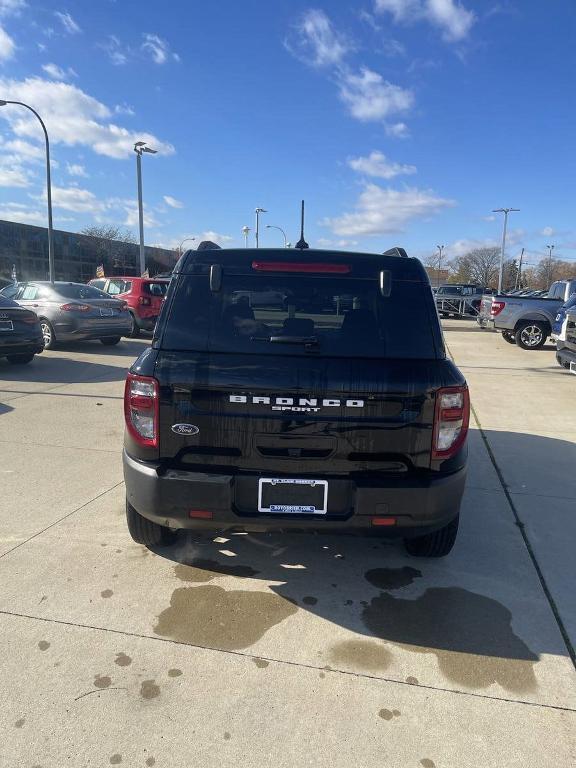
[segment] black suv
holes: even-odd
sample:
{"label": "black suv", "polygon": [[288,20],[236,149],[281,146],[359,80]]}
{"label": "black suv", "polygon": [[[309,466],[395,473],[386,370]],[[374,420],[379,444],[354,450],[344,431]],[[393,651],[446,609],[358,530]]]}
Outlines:
{"label": "black suv", "polygon": [[466,472],[469,401],[465,378],[447,357],[429,280],[421,263],[397,248],[382,255],[305,250],[223,250],[215,248],[186,252],[176,267],[151,345],[131,367],[126,383],[124,473],[126,482],[128,528],[135,541],[150,546],[169,542],[178,528],[224,530],[361,530],[402,537],[410,554],[434,557],[447,555],[455,541]]}

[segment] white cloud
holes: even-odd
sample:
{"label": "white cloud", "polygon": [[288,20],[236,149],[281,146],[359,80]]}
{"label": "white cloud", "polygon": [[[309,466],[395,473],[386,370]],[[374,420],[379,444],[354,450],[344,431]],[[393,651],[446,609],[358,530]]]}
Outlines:
{"label": "white cloud", "polygon": [[82,30],[70,14],[71,13],[65,12],[55,11],[54,14],[60,21],[66,33],[71,35],[80,33]]}
{"label": "white cloud", "polygon": [[65,80],[71,77],[77,77],[77,73],[71,68],[65,70],[53,63],[50,63],[42,65],[42,69],[52,78],[56,80]]}
{"label": "white cloud", "polygon": [[550,237],[554,235],[555,234],[555,230],[551,227],[550,226],[546,226],[541,230],[540,234],[545,237]]}
{"label": "white cloud", "polygon": [[5,61],[10,59],[13,55],[16,47],[14,41],[2,27],[0,27],[0,61]]}
{"label": "white cloud", "polygon": [[385,129],[387,135],[391,137],[400,139],[404,139],[408,138],[410,134],[408,126],[403,122],[396,122],[398,123],[386,124]]}
{"label": "white cloud", "polygon": [[69,175],[77,177],[88,178],[89,174],[86,171],[84,166],[80,164],[74,164],[66,163],[66,170]]}
{"label": "white cloud", "polygon": [[392,15],[395,22],[400,23],[411,24],[420,21],[426,21],[441,30],[443,38],[449,42],[461,41],[467,36],[477,17],[473,11],[468,10],[456,0],[375,0],[375,12],[388,13]]}
{"label": "white cloud", "polygon": [[12,15],[18,15],[22,9],[26,6],[25,0],[0,0],[0,16],[5,17]]}
{"label": "white cloud", "polygon": [[391,179],[400,175],[409,175],[417,173],[417,168],[412,165],[401,164],[389,161],[382,152],[376,150],[371,152],[369,156],[350,158],[346,161],[349,167],[358,172],[371,176],[387,179]]}
{"label": "white cloud", "polygon": [[455,205],[454,201],[438,197],[432,191],[413,188],[401,190],[382,188],[375,184],[366,184],[355,206],[357,211],[333,218],[327,218],[321,223],[330,227],[336,235],[347,236],[378,235],[404,231],[405,226],[412,220],[426,218],[438,213],[443,209]]}
{"label": "white cloud", "polygon": [[47,226],[47,217],[46,210],[41,210],[23,205],[14,203],[0,204],[0,219],[20,223],[24,223],[41,226]]}
{"label": "white cloud", "polygon": [[[0,79],[0,90],[9,99],[33,104],[45,121],[52,143],[70,146],[84,145],[89,147],[99,154],[114,158],[131,157],[134,143],[139,140],[145,141],[160,152],[171,155],[175,148],[147,132],[134,132],[110,122],[111,109],[72,84],[51,81],[34,77],[21,81]],[[37,138],[39,127],[35,118],[20,107],[5,107],[0,110],[0,117],[8,121],[14,133],[19,137]]]}
{"label": "white cloud", "polygon": [[45,151],[44,146],[32,144],[28,142],[18,139],[4,141],[0,139],[0,143],[3,151],[12,152],[17,162],[27,162],[45,159]]}
{"label": "white cloud", "polygon": [[163,198],[166,204],[171,207],[177,209],[184,208],[184,203],[169,195],[164,195]]}
{"label": "white cloud", "polygon": [[321,248],[337,248],[344,249],[353,247],[358,245],[358,241],[352,240],[343,239],[335,240],[327,238],[318,238],[315,243]]}
{"label": "white cloud", "polygon": [[114,35],[110,35],[105,43],[102,43],[98,46],[107,53],[110,60],[115,66],[121,66],[127,63],[131,53],[130,49],[126,46]]}
{"label": "white cloud", "polygon": [[285,41],[285,45],[292,54],[305,63],[316,67],[333,66],[340,63],[352,48],[351,44],[344,35],[336,31],[327,15],[322,10],[310,9],[303,14],[295,26],[294,34]]}
{"label": "white cloud", "polygon": [[[100,213],[106,210],[107,206],[106,202],[100,200],[90,191],[76,186],[64,187],[52,186],[52,201],[53,207],[77,213]],[[45,191],[40,199],[46,200]]]}
{"label": "white cloud", "polygon": [[411,92],[384,80],[381,75],[363,66],[358,75],[348,71],[341,74],[340,87],[340,97],[347,106],[350,112],[356,119],[365,122],[382,120],[394,113],[407,111],[413,106],[414,98]]}
{"label": "white cloud", "polygon": [[9,168],[3,161],[0,165],[0,187],[19,188],[29,187],[30,181],[28,172],[20,166],[12,164]]}
{"label": "white cloud", "polygon": [[153,61],[157,64],[164,64],[170,58],[179,62],[180,58],[176,53],[171,52],[168,42],[159,37],[157,34],[146,33],[142,36],[144,37],[144,42],[141,47],[144,52],[150,55]]}
{"label": "white cloud", "polygon": [[130,116],[134,116],[135,112],[133,108],[129,105],[125,103],[115,105],[114,109],[114,113],[116,114]]}

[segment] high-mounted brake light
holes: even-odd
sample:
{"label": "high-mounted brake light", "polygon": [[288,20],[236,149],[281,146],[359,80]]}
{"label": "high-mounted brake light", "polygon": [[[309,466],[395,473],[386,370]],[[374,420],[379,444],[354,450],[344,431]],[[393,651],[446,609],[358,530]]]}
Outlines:
{"label": "high-mounted brake light", "polygon": [[453,456],[464,444],[468,430],[470,408],[468,386],[439,389],[436,394],[436,398],[433,437],[432,460],[447,459]]}
{"label": "high-mounted brake light", "polygon": [[347,274],[351,272],[351,265],[341,264],[317,263],[272,262],[252,261],[252,268],[257,271],[278,272],[305,273],[316,273]]}
{"label": "high-mounted brake light", "polygon": [[492,317],[496,316],[503,310],[505,306],[505,302],[503,301],[493,301],[491,307],[490,313]]}
{"label": "high-mounted brake light", "polygon": [[158,447],[159,386],[156,379],[132,374],[128,374],[125,386],[124,405],[125,421],[128,432],[136,442],[143,446],[152,447]]}
{"label": "high-mounted brake light", "polygon": [[86,312],[90,312],[92,308],[87,304],[71,303],[67,303],[60,306],[60,310],[63,311]]}

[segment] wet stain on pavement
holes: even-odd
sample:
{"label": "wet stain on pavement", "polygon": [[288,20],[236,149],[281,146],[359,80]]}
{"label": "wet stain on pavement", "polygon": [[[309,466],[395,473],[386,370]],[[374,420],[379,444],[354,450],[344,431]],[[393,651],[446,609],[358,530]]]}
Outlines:
{"label": "wet stain on pavement", "polygon": [[146,766],[148,766],[148,768],[152,768],[152,766],[154,766],[156,762],[154,757],[148,757],[146,761]]}
{"label": "wet stain on pavement", "polygon": [[269,666],[269,662],[266,660],[255,657],[253,660],[257,667],[261,669],[265,668]]}
{"label": "wet stain on pavement", "polygon": [[229,732],[225,732],[223,737],[224,737],[225,740],[230,740],[231,738],[231,734]]}
{"label": "wet stain on pavement", "polygon": [[383,590],[394,590],[408,586],[413,583],[415,579],[423,577],[421,571],[411,567],[407,566],[400,568],[381,568],[368,570],[364,575],[367,581],[374,586]]}
{"label": "wet stain on pavement", "polygon": [[154,680],[144,680],[141,685],[140,694],[142,698],[147,700],[155,698],[160,695],[160,689],[158,685],[156,685]]}
{"label": "wet stain on pavement", "polygon": [[112,680],[109,676],[104,676],[96,675],[94,681],[93,685],[97,688],[102,689],[108,688],[111,684]]}
{"label": "wet stain on pavement", "polygon": [[168,670],[168,676],[172,678],[180,677],[183,673],[180,669],[174,668]]}
{"label": "wet stain on pavement", "polygon": [[258,591],[227,590],[213,585],[179,588],[173,591],[170,606],[159,615],[154,631],[158,635],[188,644],[232,650],[247,648],[256,642],[270,629],[296,612],[297,608],[288,600],[277,595]]}
{"label": "wet stain on pavement", "polygon": [[25,719],[19,719],[14,724],[16,728],[22,728],[25,723]]}
{"label": "wet stain on pavement", "polygon": [[46,641],[40,641],[39,640],[38,645],[39,650],[43,651],[47,650],[50,646],[50,643]]}
{"label": "wet stain on pavement", "polygon": [[132,658],[127,655],[123,652],[121,652],[116,655],[115,663],[119,666],[124,667],[129,666],[132,662]]}
{"label": "wet stain on pavement", "polygon": [[175,567],[175,573],[176,577],[183,581],[190,582],[206,582],[215,578],[219,575],[225,575],[234,576],[242,578],[252,578],[260,573],[250,566],[238,564],[220,563],[214,560],[197,558],[191,561],[187,564],[180,564]]}
{"label": "wet stain on pavement", "polygon": [[411,685],[418,685],[419,683],[418,679],[415,677],[410,676],[406,678],[406,683],[410,684]]}
{"label": "wet stain on pavement", "polygon": [[395,717],[399,717],[401,714],[400,710],[394,709],[392,712]]}
{"label": "wet stain on pavement", "polygon": [[121,754],[115,753],[110,758],[109,762],[113,765],[117,765],[121,763],[122,762],[122,758]]}
{"label": "wet stain on pavement", "polygon": [[416,599],[401,599],[385,593],[376,596],[361,614],[366,626],[375,636],[398,644],[411,652],[435,654],[441,671],[452,682],[475,689],[484,688],[497,683],[507,690],[519,693],[535,689],[536,683],[533,667],[539,659],[513,631],[511,625],[512,614],[505,606],[491,598],[460,588],[431,588]]}
{"label": "wet stain on pavement", "polygon": [[330,660],[336,663],[375,672],[386,669],[390,665],[392,658],[392,654],[378,642],[369,640],[349,640],[337,644],[330,649]]}
{"label": "wet stain on pavement", "polygon": [[320,672],[319,675],[319,676],[321,679],[325,679],[326,675],[324,672]]}
{"label": "wet stain on pavement", "polygon": [[113,591],[110,589],[106,589],[101,592],[101,597],[104,598],[109,598],[113,595]]}
{"label": "wet stain on pavement", "polygon": [[420,765],[424,768],[436,768],[435,763],[431,760],[427,758],[422,758],[424,759],[420,760]]}
{"label": "wet stain on pavement", "polygon": [[304,604],[309,605],[315,605],[318,603],[318,599],[316,597],[312,596],[305,596],[302,601]]}
{"label": "wet stain on pavement", "polygon": [[388,721],[392,720],[394,716],[392,712],[393,711],[391,711],[387,709],[381,709],[378,714],[379,714],[379,717],[383,719]]}

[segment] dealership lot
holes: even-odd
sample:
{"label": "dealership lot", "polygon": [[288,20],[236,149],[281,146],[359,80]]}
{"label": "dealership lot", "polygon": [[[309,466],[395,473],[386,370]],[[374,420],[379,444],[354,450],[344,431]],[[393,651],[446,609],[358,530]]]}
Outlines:
{"label": "dealership lot", "polygon": [[400,546],[376,539],[344,536],[235,535],[216,537],[181,534],[175,547],[152,552],[132,542],[125,527],[121,462],[123,381],[127,367],[148,342],[127,340],[110,350],[94,342],[43,354],[24,370],[0,362],[0,641],[3,652],[1,765],[12,766],[230,766],[352,765],[438,768],[466,766],[570,766],[576,749],[576,675],[566,643],[576,644],[574,538],[576,378],[557,366],[551,349],[526,353],[466,320],[444,322],[449,350],[469,381],[475,415],[472,425],[470,470],[460,538],[451,557],[435,562],[407,558]]}

